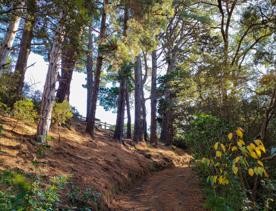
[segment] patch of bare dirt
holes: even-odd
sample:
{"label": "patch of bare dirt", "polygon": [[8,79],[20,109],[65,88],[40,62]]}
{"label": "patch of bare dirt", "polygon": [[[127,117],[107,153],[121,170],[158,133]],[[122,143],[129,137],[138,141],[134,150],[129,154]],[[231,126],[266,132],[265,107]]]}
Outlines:
{"label": "patch of bare dirt", "polygon": [[167,169],[157,172],[136,184],[131,190],[123,194],[116,196],[113,202],[112,210],[122,211],[124,210],[147,211],[203,211],[203,199],[201,191],[199,185],[198,179],[195,174],[190,167],[179,166]]}

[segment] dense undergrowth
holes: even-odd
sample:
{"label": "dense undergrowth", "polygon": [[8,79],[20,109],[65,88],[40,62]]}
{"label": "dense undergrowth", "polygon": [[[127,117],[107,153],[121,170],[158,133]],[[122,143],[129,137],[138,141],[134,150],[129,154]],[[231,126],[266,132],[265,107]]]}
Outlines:
{"label": "dense undergrowth", "polygon": [[271,152],[264,145],[261,140],[257,139],[252,141],[247,137],[245,132],[240,128],[234,130],[234,127],[213,116],[207,115],[199,115],[192,123],[188,131],[178,141],[192,150],[195,158],[195,169],[201,177],[206,198],[205,206],[209,209],[218,211],[233,210],[276,210],[276,176],[273,170],[273,163],[268,158]]}
{"label": "dense undergrowth", "polygon": [[[101,195],[100,193],[92,188],[87,188],[82,190],[71,182],[69,178],[62,176],[53,177],[49,179],[42,176],[28,174],[15,170],[13,171],[5,171],[0,174],[0,184],[1,188],[0,195],[0,210],[5,211],[18,210],[16,211],[33,210],[37,211],[66,210],[75,210],[75,209],[88,211],[97,209],[97,204],[100,199]],[[61,193],[67,188],[67,193],[65,196]],[[62,204],[66,200],[66,205]]]}

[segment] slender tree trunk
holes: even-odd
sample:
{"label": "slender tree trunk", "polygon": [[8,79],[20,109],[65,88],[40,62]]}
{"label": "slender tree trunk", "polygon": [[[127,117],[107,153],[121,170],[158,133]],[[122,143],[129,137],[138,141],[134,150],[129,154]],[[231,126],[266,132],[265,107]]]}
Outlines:
{"label": "slender tree trunk", "polygon": [[[120,78],[120,84],[118,100],[117,110],[116,127],[115,125],[114,139],[115,139],[120,142],[122,141],[124,129],[124,124],[125,106],[125,101],[126,85],[126,81],[125,77],[121,75]],[[120,71],[124,73],[126,71]]]}
{"label": "slender tree trunk", "polygon": [[127,138],[130,139],[131,139],[131,117],[130,106],[129,95],[129,91],[127,88],[126,93],[126,101],[127,117]]}
{"label": "slender tree trunk", "polygon": [[[174,121],[173,114],[173,100],[171,94],[170,88],[168,83],[166,84],[165,97],[166,106],[162,119],[161,135],[160,140],[166,144],[167,145],[171,145],[173,140],[174,135],[173,122]],[[176,64],[176,56],[174,52],[171,52],[169,56],[168,65],[167,74],[170,73],[175,70]]]}
{"label": "slender tree trunk", "polygon": [[31,51],[31,43],[33,36],[33,30],[35,23],[35,18],[33,12],[34,14],[36,4],[35,0],[29,0],[31,1],[27,1],[27,7],[28,15],[25,21],[23,33],[21,40],[20,47],[20,49],[17,61],[15,68],[14,76],[15,86],[15,101],[19,100],[22,96],[23,89],[25,76],[26,71],[27,67],[28,58]]}
{"label": "slender tree trunk", "polygon": [[5,35],[4,39],[0,46],[0,77],[2,73],[2,68],[3,70],[6,65],[7,61],[7,59],[11,51],[12,47],[19,25],[21,19],[20,16],[15,15],[15,16],[12,17],[8,27],[7,32]]}
{"label": "slender tree trunk", "polygon": [[[103,54],[101,48],[101,43],[99,43],[98,54],[96,65],[95,78],[93,86],[92,96],[91,109],[89,113],[87,124],[86,131],[91,134],[92,137],[94,137],[95,121],[96,109],[97,105],[98,95],[100,80],[101,73],[103,61]],[[100,33],[99,38],[102,43],[106,33],[106,13],[105,8],[108,4],[108,0],[104,0],[104,4],[102,12],[102,18],[101,22]]]}
{"label": "slender tree trunk", "polygon": [[[38,125],[37,131],[37,135],[38,141],[43,142],[41,143],[46,143],[47,134],[48,134],[50,128],[52,112],[53,107],[55,100],[55,86],[57,81],[58,69],[57,67],[60,56],[60,52],[62,40],[63,39],[62,35],[63,27],[62,25],[59,25],[56,31],[56,33],[52,48],[50,54],[50,58],[46,80],[45,82],[40,111],[40,119]],[[61,16],[62,18],[62,13]]]}
{"label": "slender tree trunk", "polygon": [[140,55],[136,57],[135,70],[135,107],[134,134],[134,140],[135,142],[139,142],[144,141],[144,128],[143,115],[143,98],[142,94],[143,90],[142,83],[142,70],[141,57]]}
{"label": "slender tree trunk", "polygon": [[57,102],[61,103],[66,100],[67,101],[69,102],[70,91],[70,87],[72,79],[72,77],[76,62],[76,49],[72,46],[68,47],[66,47],[62,50],[61,67],[61,76],[59,79],[59,85],[56,96],[57,100]]}
{"label": "slender tree trunk", "polygon": [[150,140],[151,144],[156,146],[158,144],[157,133],[157,118],[156,114],[157,110],[157,90],[156,92],[157,84],[157,55],[156,51],[153,51],[152,54],[152,72],[151,91],[151,117]]}
{"label": "slender tree trunk", "polygon": [[147,124],[147,122],[146,115],[147,115],[146,108],[146,104],[145,106],[146,101],[144,96],[144,92],[143,87],[142,85],[142,91],[141,89],[142,95],[142,109],[143,121],[143,125],[144,137],[145,141],[148,141]]}
{"label": "slender tree trunk", "polygon": [[93,80],[94,76],[93,75],[93,40],[92,27],[90,24],[89,29],[88,46],[88,50],[86,56],[86,62],[87,80],[87,103],[86,118],[87,123],[88,121],[88,117],[90,116],[91,104],[92,100]]}
{"label": "slender tree trunk", "polygon": [[[126,73],[128,64],[124,64],[119,73],[120,83],[118,101],[117,108],[116,127],[115,125],[114,139],[115,139],[120,142],[122,141],[124,129],[125,101],[127,85],[127,78]],[[127,22],[129,17],[128,13],[128,9],[126,5],[125,4],[124,19],[123,35],[126,36],[127,34]]]}

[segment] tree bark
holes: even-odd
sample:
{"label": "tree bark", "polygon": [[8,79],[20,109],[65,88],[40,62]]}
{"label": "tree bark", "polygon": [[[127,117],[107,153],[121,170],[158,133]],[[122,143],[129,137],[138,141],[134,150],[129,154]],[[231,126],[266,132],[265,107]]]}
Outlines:
{"label": "tree bark", "polygon": [[92,100],[93,80],[94,76],[93,75],[93,40],[92,27],[90,24],[89,29],[88,46],[88,50],[86,56],[86,62],[87,80],[87,103],[86,118],[86,122],[88,122],[88,117],[90,116],[91,104]]}
{"label": "tree bark", "polygon": [[157,133],[157,118],[156,114],[157,110],[157,90],[156,92],[157,84],[156,82],[157,78],[157,55],[156,51],[153,51],[152,54],[152,72],[151,91],[151,119],[150,138],[150,142],[151,144],[156,146],[158,144]]}
{"label": "tree bark", "polygon": [[130,139],[131,139],[131,117],[130,106],[129,95],[129,91],[127,87],[126,94],[126,101],[127,117],[127,138]]}
{"label": "tree bark", "polygon": [[94,80],[92,95],[91,109],[89,113],[86,129],[87,132],[91,134],[92,137],[94,137],[95,121],[96,109],[97,105],[98,95],[100,80],[101,73],[103,61],[103,53],[100,46],[103,41],[104,38],[106,33],[106,13],[105,8],[108,4],[108,0],[104,0],[104,3],[102,13],[102,18],[101,22],[100,33],[99,37],[100,41],[98,49],[98,55],[96,63],[95,79]]}
{"label": "tree bark", "polygon": [[15,99],[13,103],[21,98],[22,96],[23,89],[25,76],[27,65],[29,55],[31,51],[31,42],[33,38],[33,30],[35,23],[35,18],[34,13],[36,5],[36,4],[35,0],[31,0],[27,1],[27,10],[28,14],[26,19],[25,21],[23,33],[21,40],[19,53],[15,68],[14,76],[15,86]]}
{"label": "tree bark", "polygon": [[[166,85],[165,94],[165,98],[166,106],[165,110],[163,114],[162,120],[161,131],[161,135],[160,140],[166,144],[167,145],[171,145],[173,140],[174,135],[173,120],[174,122],[173,113],[173,101],[170,88],[168,82]],[[170,73],[175,70],[176,64],[176,56],[174,52],[174,51],[170,53],[168,61],[168,65],[167,74]]]}
{"label": "tree bark", "polygon": [[7,59],[10,53],[15,39],[16,33],[18,29],[21,18],[17,15],[16,15],[12,17],[8,27],[7,32],[5,35],[3,42],[1,43],[0,50],[0,77],[2,73],[2,68],[3,70],[6,65],[7,61]]}
{"label": "tree bark", "polygon": [[[124,64],[119,72],[120,83],[118,101],[117,108],[116,127],[115,125],[114,139],[120,142],[122,141],[124,129],[125,101],[127,85],[127,78],[126,76],[127,64]],[[129,18],[127,5],[125,5],[124,18],[123,36],[126,36],[127,34],[127,24],[128,18]]]}
{"label": "tree bark", "polygon": [[[50,128],[52,112],[53,107],[55,100],[55,87],[57,80],[58,70],[57,65],[58,67],[58,61],[60,57],[60,53],[61,45],[63,37],[62,35],[63,27],[62,25],[59,25],[56,31],[55,39],[54,39],[52,48],[50,53],[50,57],[47,75],[44,87],[40,111],[40,118],[37,129],[37,140],[43,143],[46,143],[48,133]],[[61,12],[61,16],[62,18],[62,14]]]}
{"label": "tree bark", "polygon": [[135,107],[134,134],[134,141],[138,143],[139,142],[144,141],[144,124],[143,119],[144,115],[143,108],[143,96],[142,91],[143,93],[142,80],[142,68],[141,59],[140,55],[136,57],[135,70]]}
{"label": "tree bark", "polygon": [[[121,75],[120,78],[119,97],[118,95],[117,111],[116,124],[115,128],[114,137],[117,141],[122,142],[123,135],[124,129],[124,124],[125,106],[125,101],[126,85],[126,81],[125,77]],[[125,73],[125,71],[120,71],[123,73]]]}
{"label": "tree bark", "polygon": [[147,141],[148,141],[147,124],[147,120],[146,118],[147,114],[146,107],[145,103],[146,105],[146,100],[144,96],[144,92],[143,87],[142,85],[142,91],[141,89],[142,95],[142,110],[143,120],[143,124],[144,140]]}
{"label": "tree bark", "polygon": [[61,67],[61,76],[59,80],[59,85],[56,96],[57,102],[61,103],[66,100],[67,101],[69,102],[70,91],[70,87],[72,79],[72,77],[76,62],[76,48],[70,45],[70,43],[69,42],[70,47],[66,47],[62,50]]}

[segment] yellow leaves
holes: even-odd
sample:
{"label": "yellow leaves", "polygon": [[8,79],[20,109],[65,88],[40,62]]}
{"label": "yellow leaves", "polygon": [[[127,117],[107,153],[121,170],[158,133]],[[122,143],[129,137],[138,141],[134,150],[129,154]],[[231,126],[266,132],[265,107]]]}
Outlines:
{"label": "yellow leaves", "polygon": [[253,151],[249,151],[249,154],[252,158],[257,159],[258,159],[258,158],[257,154]]}
{"label": "yellow leaves", "polygon": [[225,151],[226,153],[226,149],[224,145],[222,144],[220,144],[220,146],[224,153]]}
{"label": "yellow leaves", "polygon": [[264,145],[259,145],[258,148],[259,149],[265,153],[266,153],[266,149],[265,149]]}
{"label": "yellow leaves", "polygon": [[254,140],[254,141],[257,146],[262,145],[263,145],[262,141],[258,139],[256,140]]}
{"label": "yellow leaves", "polygon": [[234,145],[231,149],[232,152],[234,152],[238,150],[239,149],[235,146]]}
{"label": "yellow leaves", "polygon": [[239,139],[237,143],[239,147],[241,147],[245,145],[245,142],[241,139]]}
{"label": "yellow leaves", "polygon": [[[212,147],[215,154],[214,158],[208,159],[203,160],[208,166],[217,175],[208,177],[208,182],[215,186],[218,185],[226,185],[232,182],[231,181],[230,178],[235,177],[239,178],[239,173],[247,172],[247,177],[243,178],[245,179],[258,176],[261,177],[267,177],[268,175],[265,169],[264,163],[261,160],[262,154],[267,152],[261,140],[258,139],[248,143],[249,144],[245,143],[244,130],[238,127],[236,131],[227,135],[228,142],[216,142]],[[229,178],[228,175],[233,175]],[[231,168],[229,171],[229,167]]]}
{"label": "yellow leaves", "polygon": [[217,150],[218,148],[218,144],[220,143],[216,142],[214,146],[214,149]]}
{"label": "yellow leaves", "polygon": [[229,180],[225,177],[223,176],[219,176],[218,181],[219,184],[225,185],[229,184]]}
{"label": "yellow leaves", "polygon": [[257,149],[256,147],[255,151],[258,157],[261,157],[261,152],[258,147]]}
{"label": "yellow leaves", "polygon": [[236,165],[232,165],[232,170],[235,175],[237,175],[238,171],[238,167]]}
{"label": "yellow leaves", "polygon": [[258,160],[257,162],[260,166],[264,167],[264,165],[262,161]]}
{"label": "yellow leaves", "polygon": [[228,135],[228,139],[231,141],[233,138],[233,133],[229,133]]}
{"label": "yellow leaves", "polygon": [[254,174],[254,170],[251,168],[248,169],[248,174],[251,176],[255,175]]}
{"label": "yellow leaves", "polygon": [[216,157],[220,158],[222,156],[222,152],[220,151],[216,151]]}
{"label": "yellow leaves", "polygon": [[229,179],[225,176],[219,175],[221,176],[214,175],[216,176],[210,176],[207,178],[207,182],[208,181],[210,182],[212,186],[216,184],[227,185],[229,184]]}
{"label": "yellow leaves", "polygon": [[236,133],[239,138],[243,138],[243,132],[244,132],[242,128],[237,128]]}
{"label": "yellow leaves", "polygon": [[233,163],[235,164],[240,161],[240,156],[239,156],[237,157],[233,160]]}

